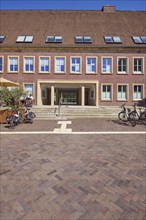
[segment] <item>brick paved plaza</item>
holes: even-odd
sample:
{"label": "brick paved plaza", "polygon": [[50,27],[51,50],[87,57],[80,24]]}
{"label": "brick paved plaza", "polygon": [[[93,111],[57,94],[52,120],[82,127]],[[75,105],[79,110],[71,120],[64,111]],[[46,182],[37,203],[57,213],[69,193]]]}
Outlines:
{"label": "brick paved plaza", "polygon": [[[1,159],[1,220],[88,220],[142,220],[146,219],[146,184],[145,180],[146,174],[146,133],[128,134],[95,134],[88,134],[88,131],[133,131],[146,132],[146,127],[138,124],[135,128],[127,124],[119,124],[117,120],[99,119],[73,119],[67,126],[67,128],[77,132],[87,132],[86,134],[78,133],[54,134],[56,133],[44,134],[27,134],[23,133],[13,134],[13,132],[34,131],[52,131],[62,126],[56,121],[35,120],[33,124],[24,124],[20,125],[14,129],[10,129],[5,125],[0,125],[1,133],[0,135]],[[4,132],[10,132],[10,134],[2,133]]]}

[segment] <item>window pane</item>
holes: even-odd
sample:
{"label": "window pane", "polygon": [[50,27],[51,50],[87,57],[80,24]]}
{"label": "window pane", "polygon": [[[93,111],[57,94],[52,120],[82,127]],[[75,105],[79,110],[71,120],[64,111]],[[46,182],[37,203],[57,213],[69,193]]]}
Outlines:
{"label": "window pane", "polygon": [[110,58],[103,58],[103,62],[102,71],[103,72],[111,73],[112,71],[112,59]]}
{"label": "window pane", "polygon": [[18,71],[18,58],[14,57],[10,57],[9,59],[9,63],[10,67],[9,65],[9,71],[16,72]]}
{"label": "window pane", "polygon": [[143,97],[142,86],[140,85],[135,85],[134,88],[134,99],[139,100],[141,100]]}
{"label": "window pane", "polygon": [[121,72],[127,72],[127,59],[125,58],[119,58],[118,61],[118,71]]}
{"label": "window pane", "polygon": [[33,72],[34,70],[34,59],[32,58],[25,58],[25,71],[29,72]]}
{"label": "window pane", "polygon": [[96,71],[96,58],[87,58],[87,64],[86,69],[87,67],[86,71],[89,72],[90,72],[93,73],[91,72],[95,73]]}
{"label": "window pane", "polygon": [[26,42],[32,42],[33,38],[33,36],[26,36],[25,41]]}
{"label": "window pane", "polygon": [[55,61],[55,68],[56,72],[64,72],[65,70],[65,58],[56,58]]}
{"label": "window pane", "polygon": [[42,58],[44,57],[40,58],[40,68],[41,72],[49,72],[49,58]]}
{"label": "window pane", "polygon": [[18,36],[16,42],[24,42],[25,36]]}

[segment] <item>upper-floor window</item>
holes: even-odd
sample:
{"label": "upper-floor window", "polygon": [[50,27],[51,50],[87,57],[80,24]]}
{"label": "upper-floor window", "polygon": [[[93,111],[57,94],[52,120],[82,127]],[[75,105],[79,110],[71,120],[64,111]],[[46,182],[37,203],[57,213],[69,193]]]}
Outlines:
{"label": "upper-floor window", "polygon": [[0,36],[0,43],[4,43],[3,42],[5,38],[5,36],[1,35]]}
{"label": "upper-floor window", "polygon": [[142,100],[143,98],[143,85],[134,85],[133,98],[133,100]]}
{"label": "upper-floor window", "polygon": [[118,58],[118,72],[121,73],[127,73],[127,58]]}
{"label": "upper-floor window", "polygon": [[19,65],[18,64],[19,60],[18,57],[8,57],[8,71],[11,72],[18,72]]}
{"label": "upper-floor window", "polygon": [[118,100],[127,100],[128,94],[127,89],[127,85],[118,85]]}
{"label": "upper-floor window", "polygon": [[107,100],[108,101],[112,100],[112,85],[102,85],[101,90],[101,99],[103,100]]}
{"label": "upper-floor window", "polygon": [[81,71],[81,58],[79,57],[71,57],[71,73],[80,73]]}
{"label": "upper-floor window", "polygon": [[46,39],[46,43],[62,43],[62,36],[47,36]]}
{"label": "upper-floor window", "polygon": [[33,36],[18,36],[16,40],[17,43],[32,43],[33,39]]}
{"label": "upper-floor window", "polygon": [[65,73],[65,57],[55,57],[55,73]]}
{"label": "upper-floor window", "polygon": [[39,60],[39,72],[44,73],[49,73],[50,71],[50,58],[48,57],[40,57]]}
{"label": "upper-floor window", "polygon": [[90,36],[75,36],[75,43],[92,43],[92,37]]}
{"label": "upper-floor window", "polygon": [[4,72],[3,71],[3,66],[4,58],[2,57],[0,57],[0,73]]}
{"label": "upper-floor window", "polygon": [[88,57],[86,59],[86,73],[96,73],[96,58]]}
{"label": "upper-floor window", "polygon": [[134,42],[134,43],[139,44],[146,44],[146,36],[133,36],[132,38]]}
{"label": "upper-floor window", "polygon": [[134,58],[134,73],[143,73],[143,58]]}
{"label": "upper-floor window", "polygon": [[34,71],[34,57],[24,57],[24,72],[33,73]]}
{"label": "upper-floor window", "polygon": [[112,58],[102,58],[102,73],[112,73]]}
{"label": "upper-floor window", "polygon": [[104,39],[106,43],[113,43],[111,44],[116,43],[122,43],[122,41],[120,37],[118,36],[105,36]]}

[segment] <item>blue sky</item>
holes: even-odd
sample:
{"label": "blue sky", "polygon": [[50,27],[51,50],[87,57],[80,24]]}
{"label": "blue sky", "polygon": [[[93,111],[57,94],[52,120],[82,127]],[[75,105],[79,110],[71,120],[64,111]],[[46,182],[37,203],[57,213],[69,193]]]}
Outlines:
{"label": "blue sky", "polygon": [[16,9],[20,10],[31,9],[61,9],[86,10],[101,10],[102,6],[105,5],[112,5],[116,6],[116,9],[119,10],[146,10],[146,0],[0,0],[0,9]]}

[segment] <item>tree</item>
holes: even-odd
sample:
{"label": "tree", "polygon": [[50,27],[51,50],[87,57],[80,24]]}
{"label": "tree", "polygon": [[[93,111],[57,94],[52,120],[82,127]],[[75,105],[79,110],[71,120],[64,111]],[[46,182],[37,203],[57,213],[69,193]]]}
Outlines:
{"label": "tree", "polygon": [[11,90],[7,88],[4,88],[4,87],[0,89],[0,103],[3,103],[10,108],[11,108],[12,111],[17,110],[20,108],[19,101],[20,97],[25,95],[25,93],[22,88],[12,88]]}

